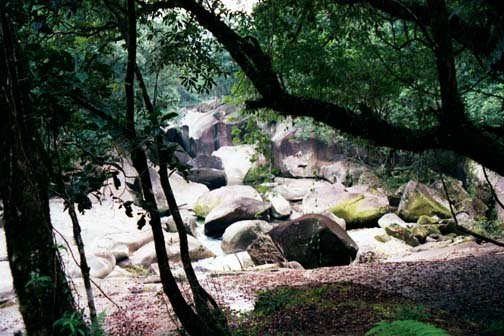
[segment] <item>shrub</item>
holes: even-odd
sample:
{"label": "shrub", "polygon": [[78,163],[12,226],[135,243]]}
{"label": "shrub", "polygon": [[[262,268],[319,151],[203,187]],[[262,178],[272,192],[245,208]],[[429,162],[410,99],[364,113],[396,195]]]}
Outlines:
{"label": "shrub", "polygon": [[425,323],[413,320],[398,320],[391,322],[381,321],[366,333],[365,336],[449,336],[449,334],[444,330],[436,327],[430,324]]}

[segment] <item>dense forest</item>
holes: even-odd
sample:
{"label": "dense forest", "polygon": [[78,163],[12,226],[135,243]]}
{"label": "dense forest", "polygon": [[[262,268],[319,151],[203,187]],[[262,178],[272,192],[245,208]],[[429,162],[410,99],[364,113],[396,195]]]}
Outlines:
{"label": "dense forest", "polygon": [[504,335],[504,305],[499,295],[504,289],[504,7],[500,0],[272,0],[246,1],[194,0],[3,0],[0,4],[0,203],[0,335]]}

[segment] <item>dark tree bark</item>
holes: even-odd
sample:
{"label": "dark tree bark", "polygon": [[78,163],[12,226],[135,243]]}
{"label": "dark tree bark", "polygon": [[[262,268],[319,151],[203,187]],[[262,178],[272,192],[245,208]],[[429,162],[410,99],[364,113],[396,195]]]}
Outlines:
{"label": "dark tree bark", "polygon": [[0,96],[3,103],[1,114],[2,140],[0,171],[2,176],[0,191],[4,204],[5,229],[10,267],[24,322],[28,335],[61,335],[61,332],[53,328],[54,323],[63,316],[65,312],[76,312],[74,301],[63,271],[61,261],[54,240],[49,212],[48,191],[48,170],[46,157],[40,144],[36,128],[33,122],[33,112],[28,94],[29,89],[17,49],[16,33],[9,14],[3,4],[0,7],[0,40],[1,48],[0,81],[1,89]]}

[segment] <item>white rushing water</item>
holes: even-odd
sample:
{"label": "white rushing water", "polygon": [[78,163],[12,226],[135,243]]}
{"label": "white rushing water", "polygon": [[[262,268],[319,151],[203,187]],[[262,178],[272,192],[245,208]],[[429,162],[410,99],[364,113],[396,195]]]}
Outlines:
{"label": "white rushing water", "polygon": [[221,248],[221,244],[222,240],[220,239],[216,239],[209,237],[204,234],[204,225],[203,221],[199,220],[198,220],[196,228],[196,237],[200,242],[217,256],[222,256],[225,254]]}

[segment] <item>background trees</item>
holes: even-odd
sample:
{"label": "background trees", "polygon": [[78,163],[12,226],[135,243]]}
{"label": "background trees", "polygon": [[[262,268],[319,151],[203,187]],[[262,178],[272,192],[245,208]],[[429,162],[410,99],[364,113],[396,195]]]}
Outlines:
{"label": "background trees", "polygon": [[[297,1],[289,4],[276,1],[262,2],[257,11],[258,33],[256,37],[239,35],[212,10],[195,1],[165,1],[144,5],[149,9],[181,7],[189,12],[223,44],[248,77],[259,94],[259,98],[248,103],[250,108],[267,107],[286,115],[311,117],[351,135],[361,136],[379,145],[415,151],[437,148],[445,148],[469,157],[498,172],[503,173],[500,163],[504,145],[498,130],[502,127],[501,108],[494,109],[490,120],[481,116],[481,111],[468,98],[485,96],[497,106],[503,102],[498,87],[502,86],[502,47],[500,43],[502,27],[493,2],[478,1],[469,5],[463,2],[435,3],[402,2],[395,5],[387,5],[381,2],[372,5],[365,1]],[[296,46],[311,57],[297,53],[290,53]],[[485,19],[479,21],[470,19],[477,13]],[[469,85],[459,79],[469,75],[471,79]],[[356,87],[355,82],[360,83],[358,90],[344,89]],[[391,77],[377,82],[376,78]],[[265,21],[275,22],[268,27]],[[344,18],[341,13],[351,14]]]}
{"label": "background trees", "polygon": [[[87,193],[98,189],[110,174],[102,166],[115,162],[117,151],[131,156],[143,184],[143,202],[160,240],[159,210],[149,192],[148,159],[166,171],[166,167],[183,169],[174,158],[175,147],[163,147],[160,130],[173,117],[177,108],[215,94],[227,93],[231,84],[249,80],[237,92],[250,109],[267,108],[296,117],[309,117],[350,135],[365,138],[374,144],[419,152],[428,149],[448,149],[471,158],[504,175],[504,140],[502,136],[504,95],[503,77],[504,55],[502,6],[498,0],[456,1],[275,0],[259,2],[251,15],[230,12],[218,1],[174,0],[152,1],[67,1],[7,1],[2,7],[2,103],[10,108],[1,114],[6,127],[3,133],[2,198],[6,207],[7,230],[12,258],[18,258],[16,252],[32,248],[37,258],[22,261],[27,267],[14,272],[21,301],[34,299],[25,293],[36,276],[38,280],[55,280],[36,300],[45,300],[61,287],[55,298],[63,303],[49,306],[44,326],[34,326],[46,332],[65,310],[74,310],[54,249],[47,204],[48,187],[51,181],[67,194],[69,204],[76,203],[81,211],[92,206]],[[179,296],[174,305],[191,320],[195,313]],[[162,271],[170,286],[165,291],[177,296],[166,259]],[[8,13],[13,7],[16,11],[16,21]],[[163,241],[157,240],[158,250],[162,254]],[[212,306],[208,296],[200,304]],[[26,190],[15,190],[16,185],[27,185]],[[20,243],[16,242],[24,235],[31,238]],[[170,197],[171,211],[175,211],[174,200]],[[14,212],[19,203],[27,208]],[[29,147],[32,157],[22,154]],[[26,311],[27,327],[32,318]],[[16,39],[20,41],[18,56]]]}

